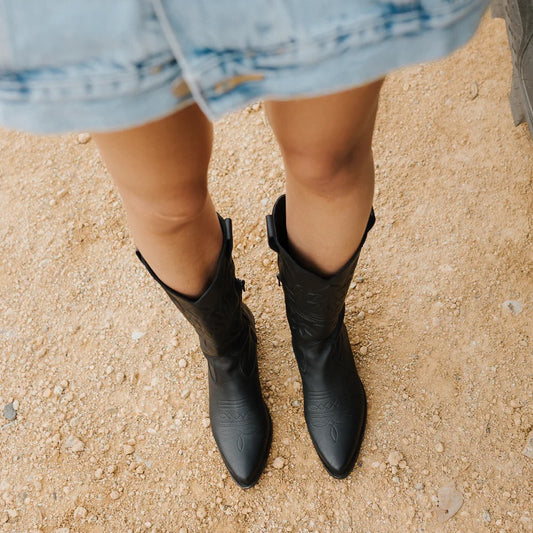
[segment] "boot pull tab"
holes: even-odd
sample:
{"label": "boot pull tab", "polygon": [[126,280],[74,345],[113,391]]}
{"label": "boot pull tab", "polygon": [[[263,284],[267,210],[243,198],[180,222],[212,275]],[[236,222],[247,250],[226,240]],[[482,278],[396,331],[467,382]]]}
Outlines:
{"label": "boot pull tab", "polygon": [[277,274],[276,277],[278,282],[278,286],[282,286],[282,283],[281,279],[280,274]]}
{"label": "boot pull tab", "polygon": [[272,215],[267,215],[266,218],[267,227],[268,243],[271,249],[275,251],[275,252],[279,252],[279,248],[277,242],[276,231],[275,226]]}
{"label": "boot pull tab", "polygon": [[232,251],[233,243],[232,226],[232,222],[230,218],[226,218],[225,220],[224,218],[224,225],[225,229],[224,234],[224,240],[225,238],[227,248],[226,248],[228,256],[231,255]]}

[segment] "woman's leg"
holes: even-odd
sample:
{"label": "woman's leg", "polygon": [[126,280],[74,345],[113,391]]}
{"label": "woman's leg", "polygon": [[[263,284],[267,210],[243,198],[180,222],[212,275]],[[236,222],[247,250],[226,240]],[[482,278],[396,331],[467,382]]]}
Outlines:
{"label": "woman's leg", "polygon": [[221,227],[207,188],[207,171],[211,152],[213,132],[211,124],[197,106],[193,105],[170,116],[143,126],[119,132],[93,134],[101,154],[123,199],[129,225],[136,245],[161,280],[180,293],[192,297],[200,295],[206,287],[213,274],[222,243]]}
{"label": "woman's leg", "polygon": [[165,290],[173,302],[194,327],[199,337],[201,348],[209,363],[209,408],[212,432],[230,474],[242,488],[250,487],[258,480],[267,460],[272,434],[272,423],[262,397],[257,368],[255,330],[251,313],[242,303],[242,285],[235,279],[233,262],[231,258],[231,225],[226,221],[221,225],[207,190],[207,173],[212,143],[212,126],[196,105],[192,106],[169,117],[128,131],[95,135],[96,142],[122,196],[135,242],[142,254],[139,258]]}
{"label": "woman's leg", "polygon": [[311,438],[321,460],[331,475],[338,478],[346,477],[353,468],[363,439],[366,416],[366,398],[363,385],[357,373],[347,331],[344,325],[344,301],[359,255],[358,251],[374,221],[370,215],[373,195],[374,177],[371,143],[381,81],[333,96],[287,102],[268,102],[267,111],[273,128],[280,144],[287,172],[287,195],[279,199],[267,221],[270,245],[278,252],[279,279],[284,289],[287,317],[291,331],[293,349],[299,366],[303,387],[305,418]]}
{"label": "woman's leg", "polygon": [[287,230],[292,253],[297,257],[303,265],[321,274],[330,275],[339,270],[350,258],[361,240],[367,224],[372,204],[374,185],[374,171],[371,145],[379,93],[383,79],[368,85],[341,93],[317,98],[288,101],[271,101],[266,103],[267,114],[280,146],[285,163],[287,178],[286,190],[287,218]]}

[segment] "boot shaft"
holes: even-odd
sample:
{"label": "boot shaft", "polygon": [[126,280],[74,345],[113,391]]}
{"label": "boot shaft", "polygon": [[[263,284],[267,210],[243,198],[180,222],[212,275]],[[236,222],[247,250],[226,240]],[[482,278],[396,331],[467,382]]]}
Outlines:
{"label": "boot shaft", "polygon": [[202,351],[206,357],[217,357],[240,352],[240,348],[249,335],[249,325],[242,306],[242,292],[244,288],[244,281],[236,278],[234,264],[231,256],[233,244],[231,219],[223,219],[219,216],[223,237],[222,247],[218,260],[215,274],[207,289],[196,299],[192,299],[181,294],[162,282],[143,257],[139,250],[135,251],[138,257],[153,278],[160,284],[172,301],[194,328],[198,334]]}
{"label": "boot shaft", "polygon": [[290,255],[286,224],[286,211],[285,196],[281,196],[275,204],[272,215],[267,215],[267,228],[270,247],[278,253],[279,280],[283,287],[285,298],[287,316],[292,334],[302,340],[317,341],[328,339],[338,327],[344,316],[344,301],[363,245],[368,233],[375,223],[375,216],[372,209],[365,232],[359,246],[347,263],[333,276],[324,277],[303,267]]}

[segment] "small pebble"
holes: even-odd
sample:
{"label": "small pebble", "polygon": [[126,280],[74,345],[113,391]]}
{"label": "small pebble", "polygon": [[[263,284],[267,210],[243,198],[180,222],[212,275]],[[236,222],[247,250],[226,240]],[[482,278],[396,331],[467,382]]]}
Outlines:
{"label": "small pebble", "polygon": [[273,467],[277,469],[282,469],[285,463],[284,459],[281,457],[277,457],[273,462]]}
{"label": "small pebble", "polygon": [[359,320],[363,320],[365,318],[365,314],[364,311],[362,311],[358,313],[357,317]]}
{"label": "small pebble", "polygon": [[523,454],[531,459],[533,459],[533,430],[531,430],[527,438],[526,445],[523,451]]}
{"label": "small pebble", "polygon": [[114,490],[112,492],[111,490],[110,497],[111,499],[116,500],[120,498],[120,493],[118,491]]}
{"label": "small pebble", "polygon": [[202,424],[204,428],[208,428],[210,425],[210,420],[209,418],[205,418],[202,420]]}
{"label": "small pebble", "polygon": [[359,350],[359,353],[364,356],[365,355],[368,353],[368,349],[367,346],[361,346]]}
{"label": "small pebble", "polygon": [[134,446],[128,444],[124,444],[126,445],[123,445],[123,450],[125,455],[129,455],[133,454],[135,450]]}
{"label": "small pebble", "polygon": [[473,101],[478,95],[479,91],[478,85],[476,81],[474,81],[471,83],[470,92],[470,97]]}
{"label": "small pebble", "polygon": [[521,302],[514,300],[508,300],[503,303],[503,306],[504,310],[511,312],[515,316],[521,313],[523,309],[523,305]]}
{"label": "small pebble", "polygon": [[440,442],[438,442],[435,447],[436,451],[440,453],[442,453],[444,451],[444,447],[442,443]]}
{"label": "small pebble", "polygon": [[396,451],[391,451],[388,456],[387,462],[392,466],[398,466],[399,462],[403,459],[403,455],[398,451],[394,450]]}
{"label": "small pebble", "polygon": [[131,335],[132,340],[138,341],[139,340],[145,335],[145,332],[139,331],[133,331]]}
{"label": "small pebble", "polygon": [[91,139],[91,135],[88,133],[81,133],[77,136],[77,140],[78,144],[87,144]]}
{"label": "small pebble", "polygon": [[101,479],[103,475],[103,470],[102,468],[98,468],[94,471],[94,475],[95,479]]}
{"label": "small pebble", "polygon": [[125,376],[124,372],[120,371],[115,375],[115,382],[117,385],[123,383]]}
{"label": "small pebble", "polygon": [[66,439],[65,444],[65,448],[74,453],[79,452],[81,452],[84,448],[84,443],[77,437],[73,435],[71,435]]}
{"label": "small pebble", "polygon": [[270,264],[270,262],[268,258],[264,258],[266,259],[263,259],[262,263],[264,267],[268,267]]}
{"label": "small pebble", "polygon": [[197,517],[202,520],[207,516],[207,512],[204,506],[199,506],[196,513]]}
{"label": "small pebble", "polygon": [[455,515],[461,507],[463,503],[463,496],[455,487],[454,481],[452,483],[439,489],[438,494],[438,507],[437,511],[440,522],[445,522]]}
{"label": "small pebble", "polygon": [[187,363],[186,359],[182,359],[184,358],[180,359],[179,358],[178,364],[179,368],[183,368],[187,367]]}
{"label": "small pebble", "polygon": [[75,509],[74,514],[74,518],[77,519],[83,519],[87,516],[88,512],[86,508],[82,506],[79,506]]}
{"label": "small pebble", "polygon": [[181,394],[181,398],[184,399],[188,398],[190,395],[190,390],[188,389],[184,389]]}
{"label": "small pebble", "polygon": [[524,515],[520,517],[519,521],[526,529],[526,531],[532,531],[533,529],[533,523],[531,518],[525,515]]}
{"label": "small pebble", "polygon": [[489,512],[485,510],[483,512],[483,518],[484,522],[489,523],[491,520],[491,516]]}
{"label": "small pebble", "polygon": [[15,408],[13,403],[9,403],[5,405],[3,413],[5,418],[10,421],[11,421],[15,420],[17,416],[17,412]]}
{"label": "small pebble", "polygon": [[420,491],[424,489],[424,484],[420,482],[415,484],[415,490]]}

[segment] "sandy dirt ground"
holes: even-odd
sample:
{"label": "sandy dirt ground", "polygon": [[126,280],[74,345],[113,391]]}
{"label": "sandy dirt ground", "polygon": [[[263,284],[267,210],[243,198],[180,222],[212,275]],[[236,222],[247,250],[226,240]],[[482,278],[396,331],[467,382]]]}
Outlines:
{"label": "sandy dirt ground", "polygon": [[207,417],[206,366],[192,330],[136,259],[121,203],[91,139],[71,135],[43,138],[0,130],[0,531],[5,532],[333,532],[531,532],[533,528],[533,451],[523,453],[532,427],[532,367],[533,248],[531,239],[533,144],[525,126],[513,127],[507,97],[512,70],[503,21],[486,18],[473,42],[443,62],[410,68],[390,76],[384,87],[375,140],[377,170],[376,225],[367,243],[347,299],[347,322],[358,368],[369,394],[367,434],[354,473],[343,482],[330,478],[318,460],[305,427],[300,379],[291,349],[274,255],[267,247],[264,218],[284,187],[284,174],[278,150],[259,103],[218,122],[209,181],[220,212],[234,221],[236,271],[247,280],[246,300],[258,320],[261,383],[275,424],[271,454],[261,482],[247,492],[239,489],[227,474],[212,438]]}

